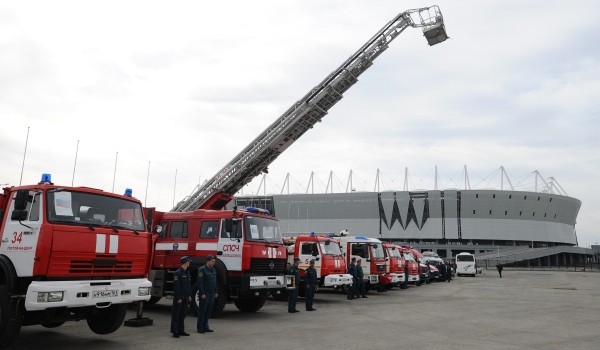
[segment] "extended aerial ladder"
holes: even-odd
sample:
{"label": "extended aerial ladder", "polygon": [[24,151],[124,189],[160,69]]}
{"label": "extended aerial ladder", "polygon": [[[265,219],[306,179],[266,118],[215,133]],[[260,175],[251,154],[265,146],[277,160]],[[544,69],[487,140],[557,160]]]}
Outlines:
{"label": "extended aerial ladder", "polygon": [[178,203],[171,211],[176,212],[192,211],[198,209],[222,209],[241,188],[262,172],[266,173],[269,165],[292,144],[324,117],[332,106],[342,99],[344,93],[358,81],[358,77],[368,69],[376,58],[388,48],[389,43],[408,27],[421,28],[430,46],[445,41],[448,37],[446,33],[441,12],[437,5],[401,12],[380,30],[356,52],[301,99],[292,106],[214,176],[203,184],[199,184],[190,195]]}

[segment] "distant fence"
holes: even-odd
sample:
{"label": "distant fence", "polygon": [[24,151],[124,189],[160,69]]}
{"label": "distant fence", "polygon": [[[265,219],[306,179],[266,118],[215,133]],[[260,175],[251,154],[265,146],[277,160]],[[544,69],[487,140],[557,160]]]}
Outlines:
{"label": "distant fence", "polygon": [[482,268],[488,270],[488,269],[495,270],[497,265],[500,264],[504,267],[508,267],[515,270],[526,270],[549,271],[579,271],[600,272],[600,262],[584,262],[568,265],[545,265],[538,266],[537,264],[533,264],[529,261],[519,261],[508,259],[487,259],[483,260],[478,260],[477,265]]}

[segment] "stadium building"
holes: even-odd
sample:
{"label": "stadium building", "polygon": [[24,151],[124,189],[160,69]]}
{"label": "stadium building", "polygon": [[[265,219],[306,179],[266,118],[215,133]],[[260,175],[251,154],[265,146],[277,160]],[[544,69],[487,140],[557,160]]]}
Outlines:
{"label": "stadium building", "polygon": [[352,234],[378,238],[382,240],[408,244],[422,251],[433,251],[443,258],[450,258],[461,252],[471,252],[491,266],[497,263],[533,266],[569,266],[597,262],[597,255],[590,249],[578,247],[575,227],[581,201],[563,194],[553,193],[546,188],[541,192],[484,189],[362,192],[307,194],[286,194],[267,196],[237,196],[234,201],[237,206],[253,206],[267,209],[279,219],[282,233],[289,236],[313,232],[324,234],[335,234],[347,229]]}

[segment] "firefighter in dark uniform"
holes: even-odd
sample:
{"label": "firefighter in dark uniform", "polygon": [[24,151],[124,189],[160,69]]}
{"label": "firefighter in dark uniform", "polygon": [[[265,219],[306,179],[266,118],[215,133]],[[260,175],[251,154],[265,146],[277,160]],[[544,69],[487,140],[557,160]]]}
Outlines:
{"label": "firefighter in dark uniform", "polygon": [[357,262],[356,266],[357,274],[358,285],[356,289],[355,288],[356,297],[369,298],[366,296],[364,278],[364,274],[361,263],[361,259],[358,259]]}
{"label": "firefighter in dark uniform", "polygon": [[301,260],[297,256],[294,260],[294,264],[288,269],[288,274],[293,275],[293,280],[292,289],[290,289],[288,305],[288,312],[293,314],[300,311],[296,309],[296,305],[298,296],[298,292],[300,280],[300,275],[298,266]]}
{"label": "firefighter in dark uniform", "polygon": [[348,274],[349,274],[353,277],[353,281],[352,285],[348,286],[347,287],[347,299],[350,300],[354,299],[357,292],[354,291],[357,289],[357,272],[355,264],[356,260],[355,256],[351,258],[351,262],[348,267]]}
{"label": "firefighter in dark uniform", "polygon": [[317,271],[314,266],[316,260],[312,259],[309,264],[309,266],[305,271],[306,293],[306,311],[314,311],[317,309],[313,308],[314,296],[318,286],[318,282]]}
{"label": "firefighter in dark uniform", "polygon": [[217,287],[217,275],[214,266],[216,262],[216,258],[212,255],[208,255],[206,261],[205,265],[198,270],[198,276],[196,284],[199,296],[199,304],[197,322],[197,333],[213,332],[213,330],[209,328],[208,321],[211,315],[213,308],[215,299],[218,298]]}
{"label": "firefighter in dark uniform", "polygon": [[171,322],[171,333],[174,338],[179,338],[179,336],[189,336],[190,334],[185,332],[184,327],[184,321],[188,308],[189,302],[191,302],[191,289],[190,274],[188,270],[190,263],[190,259],[186,256],[180,258],[181,267],[176,271],[173,278],[174,286],[173,302]]}

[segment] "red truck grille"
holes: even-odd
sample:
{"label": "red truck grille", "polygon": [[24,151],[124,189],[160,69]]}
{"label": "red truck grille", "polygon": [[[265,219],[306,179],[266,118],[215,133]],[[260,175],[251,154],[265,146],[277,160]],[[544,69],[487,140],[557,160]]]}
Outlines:
{"label": "red truck grille", "polygon": [[111,274],[130,273],[132,269],[133,263],[132,261],[117,261],[116,259],[104,258],[95,258],[97,259],[85,260],[77,260],[75,259],[70,261],[69,271],[70,273],[79,274],[83,273],[88,274]]}

